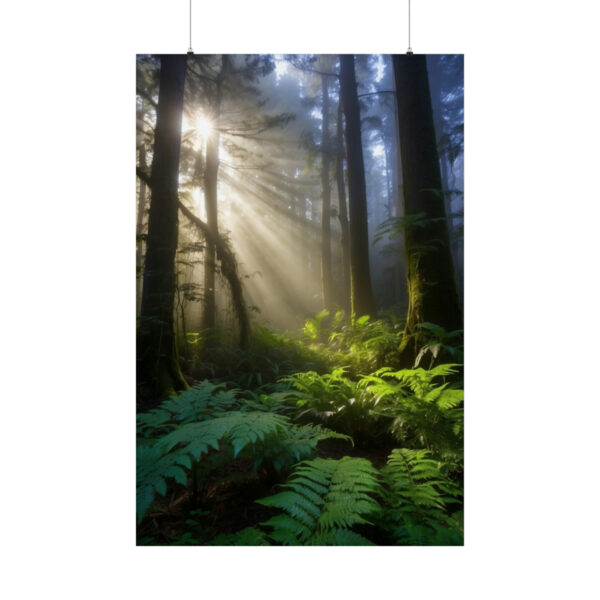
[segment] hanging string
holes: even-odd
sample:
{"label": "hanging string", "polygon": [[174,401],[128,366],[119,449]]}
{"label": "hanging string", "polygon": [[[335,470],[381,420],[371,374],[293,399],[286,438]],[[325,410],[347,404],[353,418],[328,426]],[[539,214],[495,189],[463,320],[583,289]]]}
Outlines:
{"label": "hanging string", "polygon": [[188,54],[193,54],[192,43],[192,0],[189,0],[189,43]]}
{"label": "hanging string", "polygon": [[413,52],[411,46],[411,0],[408,0],[408,45],[407,54],[413,54]]}

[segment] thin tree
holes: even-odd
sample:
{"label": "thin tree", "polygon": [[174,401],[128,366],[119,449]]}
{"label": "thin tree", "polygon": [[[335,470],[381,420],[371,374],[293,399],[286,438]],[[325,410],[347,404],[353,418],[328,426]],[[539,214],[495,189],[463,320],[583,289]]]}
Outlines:
{"label": "thin tree", "polygon": [[393,55],[396,88],[400,149],[402,166],[404,197],[404,218],[407,225],[405,232],[405,250],[409,303],[406,326],[400,349],[408,363],[413,362],[423,343],[423,332],[419,325],[425,322],[435,323],[448,331],[462,329],[462,313],[459,305],[450,246],[429,86],[425,55]]}
{"label": "thin tree", "polygon": [[[217,192],[219,161],[219,122],[223,93],[223,83],[226,77],[229,64],[229,59],[227,55],[222,55],[221,62],[221,68],[214,81],[215,89],[211,109],[212,132],[208,137],[206,147],[206,167],[204,173],[204,182],[207,223],[213,236],[218,238],[218,221]],[[216,249],[214,244],[209,241],[206,245],[204,279],[204,295],[203,328],[214,330],[216,326],[216,302],[215,295]]]}
{"label": "thin tree", "polygon": [[[144,253],[143,248],[143,233],[144,215],[146,211],[146,183],[140,179],[139,182],[139,191],[138,210],[136,226],[136,314],[138,314],[141,308],[142,286],[142,277],[143,257]],[[143,139],[138,146],[138,163],[140,169],[146,170],[146,151]]]}
{"label": "thin tree", "polygon": [[372,291],[370,273],[366,189],[361,132],[360,109],[357,94],[357,87],[354,63],[354,55],[340,55],[341,68],[340,75],[341,95],[346,125],[345,132],[348,167],[350,253],[351,273],[351,302],[353,317],[375,314],[375,304]]}
{"label": "thin tree", "polygon": [[186,55],[166,55],[161,57],[159,93],[150,183],[152,195],[150,207],[140,322],[138,332],[137,363],[138,400],[143,409],[155,405],[167,395],[187,386],[179,368],[174,333],[175,260],[178,236],[178,179],[182,115],[186,59]]}
{"label": "thin tree", "polygon": [[336,149],[336,179],[338,194],[338,218],[340,223],[341,233],[342,259],[342,300],[341,304],[345,311],[346,315],[350,315],[351,308],[350,267],[350,254],[349,229],[344,172],[344,168],[345,150],[343,138],[343,118],[341,97],[340,97],[337,114]]}
{"label": "thin tree", "polygon": [[324,308],[330,310],[334,309],[334,298],[332,268],[331,245],[331,200],[330,177],[330,161],[331,163],[329,136],[329,77],[321,74],[322,92],[322,130],[321,153],[321,178],[322,208],[321,223],[322,227],[321,244],[321,273],[323,302]]}

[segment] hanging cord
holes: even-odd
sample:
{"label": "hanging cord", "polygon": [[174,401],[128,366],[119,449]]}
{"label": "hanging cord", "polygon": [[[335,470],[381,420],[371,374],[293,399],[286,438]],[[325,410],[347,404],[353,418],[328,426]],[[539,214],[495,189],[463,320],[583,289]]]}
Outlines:
{"label": "hanging cord", "polygon": [[407,54],[413,54],[413,52],[411,46],[411,0],[408,0],[408,45]]}
{"label": "hanging cord", "polygon": [[192,0],[189,0],[189,46],[187,54],[193,54],[192,43]]}

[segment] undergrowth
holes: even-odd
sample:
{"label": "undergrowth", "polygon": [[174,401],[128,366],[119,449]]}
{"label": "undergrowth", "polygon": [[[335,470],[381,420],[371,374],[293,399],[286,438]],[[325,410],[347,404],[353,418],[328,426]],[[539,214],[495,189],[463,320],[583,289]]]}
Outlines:
{"label": "undergrowth", "polygon": [[[137,512],[139,544],[208,545],[383,545],[462,545],[463,400],[461,360],[460,333],[447,332],[431,324],[424,324],[430,336],[412,368],[402,368],[398,351],[404,323],[394,318],[371,320],[367,316],[349,323],[344,314],[323,312],[308,320],[299,338],[259,329],[251,347],[244,351],[222,347],[210,350],[210,360],[192,352],[189,373],[204,376],[190,388],[150,411],[137,415]],[[222,514],[228,501],[232,504],[224,514],[239,513],[240,517],[221,524],[214,511]],[[455,362],[439,364],[442,357],[455,357]],[[338,448],[333,454],[344,458],[331,459],[331,444]],[[172,523],[171,529],[161,528],[161,523]]]}

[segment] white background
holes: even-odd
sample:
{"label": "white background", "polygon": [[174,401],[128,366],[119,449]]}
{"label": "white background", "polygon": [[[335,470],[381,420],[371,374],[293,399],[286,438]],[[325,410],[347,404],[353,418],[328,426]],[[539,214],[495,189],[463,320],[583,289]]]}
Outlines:
{"label": "white background", "polygon": [[[464,53],[466,74],[466,353],[467,377],[466,546],[462,548],[245,548],[135,548],[134,361],[134,98],[136,53],[184,53],[188,47],[188,0],[20,1],[2,3],[0,22],[1,57],[0,134],[2,172],[0,230],[2,321],[1,519],[3,598],[169,598],[178,597],[325,598],[598,598],[598,433],[598,174],[599,170],[598,19],[593,2],[413,0],[412,48],[416,53]],[[401,53],[407,49],[406,0],[194,2],[193,47],[196,53],[301,52]]]}

